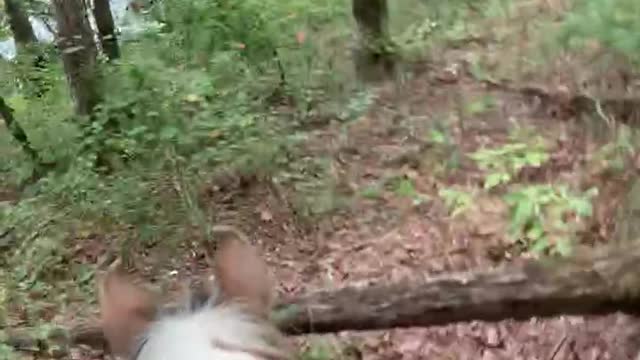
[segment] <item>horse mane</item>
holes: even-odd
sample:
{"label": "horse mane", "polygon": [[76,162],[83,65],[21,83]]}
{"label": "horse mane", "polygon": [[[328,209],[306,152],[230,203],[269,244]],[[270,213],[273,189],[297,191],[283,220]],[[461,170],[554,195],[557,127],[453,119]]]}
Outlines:
{"label": "horse mane", "polygon": [[154,360],[170,351],[194,351],[180,357],[192,359],[236,359],[232,357],[227,357],[229,353],[244,354],[244,358],[239,355],[238,359],[247,359],[282,360],[290,358],[284,338],[268,320],[252,314],[245,305],[239,302],[221,303],[220,291],[215,291],[212,296],[206,296],[202,292],[190,291],[190,296],[178,307],[172,310],[159,313],[156,319],[140,339],[136,357],[132,360]]}

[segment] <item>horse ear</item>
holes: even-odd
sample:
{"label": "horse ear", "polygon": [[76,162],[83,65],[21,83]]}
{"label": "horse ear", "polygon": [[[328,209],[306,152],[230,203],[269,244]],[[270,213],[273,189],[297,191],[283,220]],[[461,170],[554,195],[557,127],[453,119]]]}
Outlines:
{"label": "horse ear", "polygon": [[98,288],[102,326],[105,337],[113,353],[122,356],[128,356],[139,337],[144,333],[155,316],[157,307],[153,294],[144,288],[135,285],[120,267],[120,263],[118,260],[99,281]]}
{"label": "horse ear", "polygon": [[218,244],[218,249],[214,256],[214,271],[224,299],[237,302],[244,302],[258,315],[265,317],[268,315],[273,299],[273,282],[266,264],[258,254],[255,248],[250,244],[245,235],[232,227],[218,226],[213,228],[213,233]]}

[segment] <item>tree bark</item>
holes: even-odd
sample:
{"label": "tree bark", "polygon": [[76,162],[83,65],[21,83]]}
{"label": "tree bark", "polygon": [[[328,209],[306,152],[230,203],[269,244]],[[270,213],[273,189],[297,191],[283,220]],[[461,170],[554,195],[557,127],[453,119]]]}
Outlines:
{"label": "tree bark", "polygon": [[373,82],[382,80],[393,73],[395,65],[393,46],[388,29],[388,9],[387,0],[352,0],[352,13],[356,21],[359,38],[359,42],[354,52],[354,58],[356,73],[359,79],[366,82]]}
{"label": "tree bark", "polygon": [[489,271],[442,275],[422,282],[410,282],[364,288],[348,288],[332,291],[324,291],[289,301],[277,307],[281,328],[288,334],[323,333],[350,330],[373,330],[400,327],[424,327],[477,320],[481,321],[522,320],[534,317],[548,317],[560,315],[595,315],[622,312],[633,314],[639,311],[640,291],[640,247],[628,246],[624,248],[610,248],[564,260],[530,261],[518,266],[509,266]]}
{"label": "tree bark", "polygon": [[[334,290],[327,290],[284,301],[273,310],[273,319],[286,334],[325,333],[352,330],[375,330],[408,327],[424,327],[477,320],[486,321],[498,321],[510,319],[522,320],[534,317],[548,317],[560,315],[596,315],[620,312],[636,314],[640,309],[637,305],[640,301],[640,246],[628,246],[602,249],[593,253],[577,255],[573,259],[550,260],[537,262],[531,261],[518,266],[507,266],[495,270],[444,275],[421,281],[362,287],[350,287]],[[84,325],[65,333],[65,346],[76,344],[99,346],[104,340],[100,327]],[[27,331],[10,334],[8,343],[15,348],[23,348],[36,342]]]}
{"label": "tree bark", "polygon": [[52,0],[58,27],[58,45],[61,52],[64,68],[70,88],[71,94],[75,104],[75,111],[77,115],[90,115],[93,109],[101,100],[98,88],[98,82],[96,64],[97,49],[93,40],[91,28],[86,17],[85,5],[83,0]]}
{"label": "tree bark", "polygon": [[4,120],[7,127],[13,138],[19,143],[23,150],[26,155],[37,164],[41,162],[38,154],[36,150],[32,147],[24,130],[17,121],[16,122],[13,116],[13,109],[5,102],[4,98],[0,96],[0,115]]}
{"label": "tree bark", "polygon": [[4,3],[6,12],[8,16],[10,28],[13,34],[16,45],[23,46],[37,42],[37,40],[32,26],[24,9],[20,4],[23,0],[5,0]]}
{"label": "tree bark", "polygon": [[93,13],[100,37],[102,48],[109,61],[120,58],[120,52],[115,29],[114,21],[110,7],[109,0],[94,0],[94,4]]}
{"label": "tree bark", "polygon": [[46,163],[38,152],[33,147],[26,133],[20,124],[16,120],[13,115],[14,110],[7,104],[2,96],[0,96],[0,118],[4,119],[4,121],[11,135],[21,147],[23,151],[30,159],[33,165],[33,170],[30,178],[24,183],[33,183],[39,179],[56,166],[55,162]]}
{"label": "tree bark", "polygon": [[8,15],[10,27],[14,37],[18,54],[28,56],[22,57],[18,57],[18,62],[28,64],[31,62],[31,67],[23,73],[19,71],[18,78],[22,81],[24,88],[24,93],[28,96],[42,97],[48,90],[48,85],[45,79],[46,75],[42,72],[46,71],[46,66],[48,62],[41,48],[36,47],[37,39],[28,16],[20,2],[23,0],[5,0],[5,10]]}

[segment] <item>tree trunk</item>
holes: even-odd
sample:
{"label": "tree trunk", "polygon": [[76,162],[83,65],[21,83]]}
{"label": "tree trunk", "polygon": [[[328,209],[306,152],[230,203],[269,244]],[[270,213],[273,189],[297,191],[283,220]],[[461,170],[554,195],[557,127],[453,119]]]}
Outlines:
{"label": "tree trunk", "polygon": [[23,68],[17,74],[17,78],[22,84],[24,93],[28,96],[42,97],[49,89],[44,72],[46,71],[47,60],[41,49],[36,46],[37,40],[32,26],[26,13],[20,3],[21,0],[5,0],[5,10],[8,15],[10,27],[13,34],[16,45],[16,49],[19,56],[17,59],[18,63],[32,66]]}
{"label": "tree trunk", "polygon": [[119,58],[120,54],[118,43],[116,35],[114,21],[110,7],[109,0],[94,0],[93,14],[97,25],[103,51],[109,60],[113,60]]}
{"label": "tree trunk", "polygon": [[8,16],[10,28],[13,34],[17,47],[24,46],[38,41],[28,17],[20,3],[24,0],[4,0],[5,10]]}
{"label": "tree trunk", "polygon": [[38,154],[35,150],[31,145],[25,132],[18,122],[16,122],[13,116],[13,109],[5,102],[4,98],[0,96],[0,117],[2,117],[13,138],[18,142],[27,156],[37,164],[40,162]]}
{"label": "tree trunk", "polygon": [[352,13],[356,21],[359,39],[359,42],[354,52],[354,58],[356,73],[359,79],[366,82],[373,82],[382,80],[388,77],[393,73],[395,66],[394,51],[388,28],[388,11],[387,0],[352,0]]}
{"label": "tree trunk", "polygon": [[348,330],[374,330],[403,327],[427,327],[458,322],[479,321],[524,320],[533,317],[548,317],[562,315],[599,315],[620,312],[639,314],[638,304],[640,300],[640,246],[628,246],[623,248],[609,248],[569,259],[548,260],[538,262],[530,261],[518,266],[506,266],[500,269],[472,273],[446,274],[421,282],[410,282],[364,288],[347,288],[331,291],[324,291],[288,301],[275,308],[282,329],[288,334],[324,333]]}
{"label": "tree trunk", "polygon": [[[530,261],[518,266],[506,266],[501,269],[471,273],[446,274],[426,280],[365,287],[354,287],[322,291],[282,302],[274,310],[273,319],[286,334],[323,333],[351,330],[375,330],[406,327],[424,327],[477,320],[486,321],[498,321],[510,319],[522,320],[534,317],[548,317],[562,315],[595,315],[622,312],[638,314],[640,299],[640,246],[635,246],[605,248],[589,254],[577,255],[573,258],[538,262]],[[66,332],[64,347],[74,344],[96,346],[104,342],[100,327],[84,325]],[[28,331],[15,331],[10,335],[8,343],[16,348],[31,347],[38,343]]]}
{"label": "tree trunk", "polygon": [[20,145],[23,151],[30,159],[33,165],[33,171],[29,179],[27,179],[26,183],[33,183],[39,179],[55,167],[55,163],[45,163],[41,156],[33,147],[28,138],[26,133],[19,123],[15,119],[13,115],[13,109],[7,104],[2,96],[0,96],[0,118],[4,119],[5,124],[14,140]]}
{"label": "tree trunk", "polygon": [[98,89],[96,62],[97,49],[93,40],[92,32],[87,18],[83,0],[52,0],[58,27],[58,45],[61,52],[64,68],[70,88],[71,94],[75,103],[75,111],[77,115],[90,115],[95,106],[100,102],[100,95]]}

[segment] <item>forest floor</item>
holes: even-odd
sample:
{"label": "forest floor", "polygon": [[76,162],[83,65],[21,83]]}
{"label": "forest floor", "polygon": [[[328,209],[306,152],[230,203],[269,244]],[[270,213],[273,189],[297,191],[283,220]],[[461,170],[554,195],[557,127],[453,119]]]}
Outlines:
{"label": "forest floor", "polygon": [[[563,116],[556,105],[539,104],[520,92],[498,89],[465,71],[464,51],[456,51],[442,63],[432,63],[415,72],[413,77],[400,87],[394,82],[382,85],[376,92],[375,101],[365,115],[346,125],[334,122],[313,131],[305,147],[308,157],[330,158],[335,190],[347,200],[347,205],[311,221],[300,220],[289,200],[296,197],[295,192],[258,182],[234,189],[204,189],[201,200],[216,216],[215,223],[230,222],[242,228],[262,249],[277,278],[279,293],[289,295],[359,283],[377,283],[449,272],[486,269],[528,255],[507,238],[509,217],[507,209],[499,195],[481,191],[485,176],[467,156],[481,147],[494,147],[513,141],[514,130],[522,130],[526,137],[541,136],[548,145],[550,160],[538,168],[524,168],[514,181],[532,184],[567,183],[578,188],[599,187],[599,195],[595,201],[593,218],[584,227],[581,246],[591,246],[612,237],[614,216],[626,188],[629,176],[625,172],[612,176],[592,162],[595,151],[601,146],[575,118]],[[492,323],[476,322],[421,329],[406,329],[300,337],[300,346],[323,346],[330,356],[311,357],[319,359],[632,359],[640,348],[637,339],[639,324],[623,314],[597,317],[575,316]],[[471,210],[453,219],[437,192],[448,188],[476,193]],[[186,247],[183,259],[173,259],[173,265],[160,267],[177,271],[176,278],[190,277],[203,270],[202,249]],[[429,135],[438,125],[448,133],[449,144],[433,141]],[[143,258],[147,269],[159,269],[158,259],[168,259],[166,255]],[[468,107],[460,104],[489,104],[470,115],[461,115]]]}
{"label": "forest floor", "polygon": [[[374,92],[374,102],[365,114],[347,124],[334,120],[311,131],[305,147],[306,157],[329,159],[336,195],[345,200],[343,205],[328,214],[304,220],[293,205],[295,191],[258,181],[222,191],[214,185],[202,191],[200,202],[215,215],[214,223],[230,222],[242,228],[260,246],[276,276],[279,293],[289,295],[365,282],[378,283],[450,272],[487,269],[528,254],[508,239],[509,212],[500,195],[482,190],[485,175],[467,155],[483,147],[496,147],[511,142],[542,138],[551,159],[539,167],[522,169],[513,181],[532,184],[564,183],[583,190],[596,185],[600,192],[594,202],[594,214],[581,232],[582,247],[609,240],[614,232],[614,217],[629,180],[628,171],[612,174],[593,161],[595,152],[611,139],[599,139],[563,106],[563,98],[552,98],[551,103],[539,101],[525,92],[497,85],[504,82],[482,79],[471,70],[469,59],[496,51],[490,43],[471,42],[444,51],[442,56],[416,66],[404,83],[390,82],[382,85]],[[328,357],[308,357],[314,359],[546,359],[632,359],[640,349],[638,323],[622,314],[596,317],[561,317],[520,322],[515,321],[462,323],[423,329],[405,329],[299,337],[301,347],[322,344],[330,351]],[[137,266],[148,271],[148,278],[186,279],[203,270],[203,250],[185,243],[181,257],[161,255],[163,249],[150,249]],[[470,210],[454,218],[439,195],[441,189],[454,189],[476,194]],[[555,94],[568,94],[558,70],[535,74],[536,86]],[[83,240],[77,255],[87,261],[95,261],[110,245],[100,236]],[[75,311],[65,311],[56,322],[76,323]],[[518,76],[521,88],[531,84],[525,76]],[[73,355],[83,359],[89,354],[83,351]]]}
{"label": "forest floor", "polygon": [[[467,156],[481,147],[497,147],[513,140],[514,130],[528,129],[525,133],[540,136],[549,144],[550,160],[541,167],[524,169],[515,181],[532,184],[568,183],[580,188],[598,186],[600,193],[594,204],[594,217],[585,225],[580,246],[589,246],[612,238],[613,218],[627,187],[628,174],[603,174],[591,160],[599,145],[576,119],[561,117],[555,106],[537,106],[520,93],[493,89],[464,71],[464,61],[453,58],[447,63],[433,64],[405,84],[400,91],[394,82],[380,87],[375,103],[366,114],[346,127],[336,125],[316,130],[307,146],[311,154],[331,157],[337,186],[346,194],[369,194],[365,196],[353,196],[347,208],[300,231],[290,209],[277,199],[282,197],[257,186],[242,195],[235,204],[236,218],[263,244],[280,284],[281,293],[302,293],[316,289],[338,287],[354,283],[377,283],[457,271],[485,269],[527,255],[508,240],[508,210],[497,194],[485,193],[476,197],[472,206],[463,216],[452,218],[437,192],[442,189],[451,188],[481,194],[484,176]],[[623,315],[597,317],[561,317],[549,319],[532,319],[527,322],[505,321],[497,323],[474,322],[426,329],[405,329],[318,337],[335,350],[345,348],[344,343],[355,344],[362,359],[632,359],[640,349],[636,334],[639,329],[637,322]],[[438,121],[450,130],[449,145],[434,143],[428,135]],[[460,99],[466,104],[490,100],[491,105],[461,120]],[[402,191],[396,181],[411,183],[410,190]],[[456,74],[449,69],[462,69]]]}

